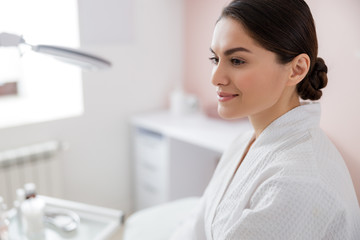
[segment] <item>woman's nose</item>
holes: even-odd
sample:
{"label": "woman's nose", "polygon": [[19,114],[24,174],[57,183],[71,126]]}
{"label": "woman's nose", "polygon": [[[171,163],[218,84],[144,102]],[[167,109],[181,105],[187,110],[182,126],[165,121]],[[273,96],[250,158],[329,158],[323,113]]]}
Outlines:
{"label": "woman's nose", "polygon": [[223,66],[219,63],[213,67],[211,78],[211,81],[214,86],[225,85],[229,84],[229,80],[226,74],[226,72]]}

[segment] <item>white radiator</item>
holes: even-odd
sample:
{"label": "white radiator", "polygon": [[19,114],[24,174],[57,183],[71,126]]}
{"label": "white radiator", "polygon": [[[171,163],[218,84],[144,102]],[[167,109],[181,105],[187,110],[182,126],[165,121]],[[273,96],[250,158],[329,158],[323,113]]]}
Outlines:
{"label": "white radiator", "polygon": [[16,189],[23,187],[25,183],[32,182],[36,184],[38,194],[56,197],[62,197],[63,188],[62,183],[63,172],[62,167],[62,156],[61,152],[65,149],[65,145],[58,141],[49,141],[47,142],[31,145],[19,148],[0,151],[0,194],[5,200],[9,207],[12,207],[15,197]]}

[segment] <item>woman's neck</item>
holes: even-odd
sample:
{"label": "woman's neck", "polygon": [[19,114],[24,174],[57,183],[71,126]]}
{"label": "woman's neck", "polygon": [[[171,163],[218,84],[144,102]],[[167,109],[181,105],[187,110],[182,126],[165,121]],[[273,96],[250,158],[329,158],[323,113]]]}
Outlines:
{"label": "woman's neck", "polygon": [[279,101],[269,108],[263,111],[250,116],[249,115],[249,119],[254,129],[256,140],[267,126],[268,126],[275,120],[289,111],[301,105],[300,104],[299,98],[296,93],[289,98],[285,98],[287,99],[280,98]]}

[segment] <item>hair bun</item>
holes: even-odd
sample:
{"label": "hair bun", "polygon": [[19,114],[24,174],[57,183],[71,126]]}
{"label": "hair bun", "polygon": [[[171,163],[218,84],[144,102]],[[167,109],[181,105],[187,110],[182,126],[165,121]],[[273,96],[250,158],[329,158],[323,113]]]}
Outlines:
{"label": "hair bun", "polygon": [[321,58],[317,58],[315,63],[314,65],[308,74],[307,77],[302,80],[297,86],[297,91],[300,97],[305,100],[309,99],[310,100],[317,100],[321,98],[322,94],[322,93],[321,89],[325,87],[327,84],[328,80],[327,75],[328,69],[323,59]]}

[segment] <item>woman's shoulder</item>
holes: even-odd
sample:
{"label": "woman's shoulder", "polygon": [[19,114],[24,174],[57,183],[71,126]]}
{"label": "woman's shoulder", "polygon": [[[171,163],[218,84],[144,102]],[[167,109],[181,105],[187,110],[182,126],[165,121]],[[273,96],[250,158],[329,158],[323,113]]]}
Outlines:
{"label": "woman's shoulder", "polygon": [[277,154],[267,167],[267,169],[276,169],[278,178],[278,180],[284,179],[295,184],[304,184],[308,187],[310,187],[316,192],[322,192],[328,196],[332,196],[342,207],[347,208],[346,205],[352,205],[355,209],[357,205],[356,195],[348,169],[343,158],[335,146],[321,129],[317,129],[310,132],[310,137],[299,145],[287,150],[281,151]]}
{"label": "woman's shoulder", "polygon": [[304,135],[303,141],[299,142],[291,147],[287,148],[282,146],[282,149],[275,150],[272,161],[269,161],[269,167],[276,166],[281,166],[282,172],[290,176],[308,177],[314,179],[325,179],[326,181],[330,181],[330,179],[341,179],[341,181],[345,178],[350,179],[350,175],[343,158],[335,146],[321,129],[313,129]]}
{"label": "woman's shoulder", "polygon": [[325,165],[343,162],[343,158],[336,147],[327,136],[320,128],[313,128],[302,134],[291,139],[286,140],[272,149],[274,153],[275,157],[274,162],[284,162],[296,164],[301,164],[305,166],[313,168],[317,166],[322,168],[324,164]]}

